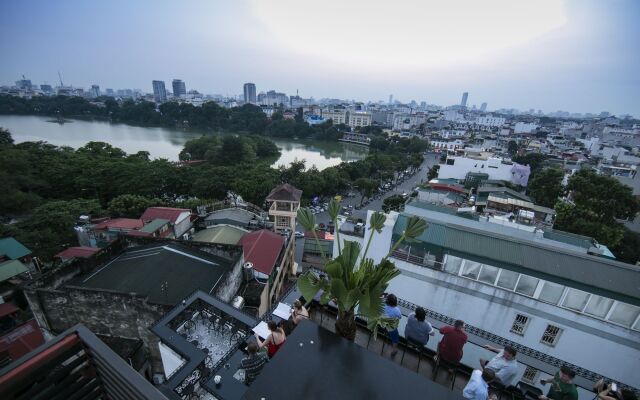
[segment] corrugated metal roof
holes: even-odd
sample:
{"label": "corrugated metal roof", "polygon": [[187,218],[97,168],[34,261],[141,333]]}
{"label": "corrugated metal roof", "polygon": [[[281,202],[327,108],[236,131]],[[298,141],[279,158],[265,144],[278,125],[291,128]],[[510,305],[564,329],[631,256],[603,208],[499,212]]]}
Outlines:
{"label": "corrugated metal roof", "polygon": [[28,271],[28,269],[23,263],[18,260],[11,260],[0,264],[0,282],[4,281],[15,276]]}
{"label": "corrugated metal roof", "polygon": [[0,239],[0,257],[5,256],[13,260],[29,255],[32,252],[18,241],[12,237],[8,237],[6,238]]}
{"label": "corrugated metal roof", "polygon": [[140,229],[141,232],[152,233],[154,232],[163,226],[169,223],[170,221],[166,219],[157,218],[150,222]]}
{"label": "corrugated metal roof", "polygon": [[[461,224],[456,224],[450,221],[442,221],[423,217],[428,222],[428,228],[417,240],[424,243],[441,247],[444,253],[462,253],[470,259],[534,276],[640,306],[640,268],[612,260],[579,252],[570,248],[557,247],[540,241],[527,240],[515,235],[502,234],[488,230],[484,230],[479,222],[473,228],[468,220],[460,218]],[[405,228],[410,215],[400,214],[394,227],[394,234],[399,235]]]}

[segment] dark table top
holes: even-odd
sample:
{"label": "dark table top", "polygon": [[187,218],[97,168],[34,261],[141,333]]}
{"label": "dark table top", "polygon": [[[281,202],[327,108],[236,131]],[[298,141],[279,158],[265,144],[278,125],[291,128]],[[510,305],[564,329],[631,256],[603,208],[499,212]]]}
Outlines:
{"label": "dark table top", "polygon": [[[223,367],[212,373],[210,379],[207,383],[207,388],[217,397],[223,399],[240,399],[248,388],[243,382],[237,380],[234,376],[238,370],[238,367],[241,361],[246,355],[241,350],[237,350],[228,360],[229,368]],[[216,386],[214,380],[215,375],[220,375],[222,379],[220,385]]]}
{"label": "dark table top", "polygon": [[462,399],[461,394],[448,389],[389,360],[371,352],[330,332],[309,321],[302,321],[286,342],[245,393],[243,399],[280,399],[289,398],[314,400],[315,399],[398,399],[419,397],[423,399],[450,400]]}

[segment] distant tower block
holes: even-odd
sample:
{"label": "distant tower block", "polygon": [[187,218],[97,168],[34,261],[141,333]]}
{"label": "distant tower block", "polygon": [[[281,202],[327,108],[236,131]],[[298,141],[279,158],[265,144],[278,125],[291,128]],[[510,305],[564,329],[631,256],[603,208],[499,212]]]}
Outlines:
{"label": "distant tower block", "polygon": [[461,104],[459,104],[463,107],[466,107],[467,105],[468,96],[468,92],[464,92],[462,96]]}

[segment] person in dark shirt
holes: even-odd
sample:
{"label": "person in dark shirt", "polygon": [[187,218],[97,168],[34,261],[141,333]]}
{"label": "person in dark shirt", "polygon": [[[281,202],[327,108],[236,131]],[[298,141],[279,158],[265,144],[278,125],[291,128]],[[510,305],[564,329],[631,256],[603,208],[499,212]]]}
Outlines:
{"label": "person in dark shirt", "polygon": [[268,355],[264,352],[258,352],[258,345],[254,342],[250,342],[247,347],[248,357],[242,358],[239,368],[245,369],[245,384],[249,385],[254,381],[268,361]]}
{"label": "person in dark shirt", "polygon": [[436,361],[440,357],[446,361],[455,364],[459,363],[463,355],[463,347],[467,340],[467,336],[464,330],[464,321],[460,320],[456,320],[453,327],[451,326],[445,326],[439,329],[443,337],[438,345],[438,353],[435,357]]}

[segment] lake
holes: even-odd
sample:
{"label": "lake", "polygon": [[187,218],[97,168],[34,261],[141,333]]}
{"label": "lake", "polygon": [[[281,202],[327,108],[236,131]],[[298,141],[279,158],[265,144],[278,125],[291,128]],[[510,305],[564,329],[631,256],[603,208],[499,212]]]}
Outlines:
{"label": "lake", "polygon": [[[28,141],[44,141],[59,146],[81,147],[90,141],[103,141],[120,148],[129,154],[148,150],[153,158],[164,158],[176,161],[186,141],[199,137],[204,134],[220,134],[201,131],[132,126],[123,124],[113,124],[108,122],[75,120],[62,124],[50,122],[51,117],[0,115],[0,126],[9,130],[16,143]],[[353,161],[363,159],[369,150],[365,147],[348,143],[302,140],[272,139],[281,151],[281,156],[272,166],[287,165],[296,159],[306,161],[307,168],[314,165],[320,170],[336,165],[344,161]]]}

